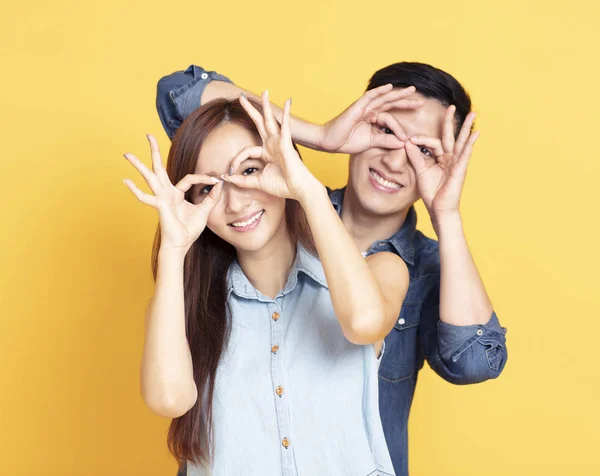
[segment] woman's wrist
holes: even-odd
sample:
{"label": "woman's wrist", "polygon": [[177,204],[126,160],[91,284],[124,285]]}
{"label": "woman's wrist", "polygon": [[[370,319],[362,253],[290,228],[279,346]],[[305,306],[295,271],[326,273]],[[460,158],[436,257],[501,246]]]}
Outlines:
{"label": "woman's wrist", "polygon": [[316,207],[322,206],[323,203],[329,203],[329,199],[326,187],[315,179],[315,183],[305,189],[304,188],[302,195],[297,198],[303,208],[307,211]]}

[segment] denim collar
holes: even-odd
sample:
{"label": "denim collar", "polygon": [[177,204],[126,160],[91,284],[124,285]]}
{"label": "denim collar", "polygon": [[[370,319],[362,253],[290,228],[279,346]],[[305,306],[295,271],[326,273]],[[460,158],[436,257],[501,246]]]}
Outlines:
{"label": "denim collar", "polygon": [[[416,228],[417,222],[417,216],[414,206],[410,206],[405,221],[401,228],[393,235],[385,240],[381,240],[372,244],[368,254],[371,254],[377,251],[376,245],[383,243],[390,243],[402,259],[410,265],[414,265]],[[329,197],[338,215],[341,216],[344,197],[346,187],[330,192]]]}
{"label": "denim collar", "polygon": [[[318,257],[309,252],[302,244],[298,242],[296,256],[285,286],[280,292],[277,297],[285,295],[291,292],[297,284],[299,272],[302,272],[323,287],[328,288],[324,271],[321,263]],[[237,260],[231,266],[228,273],[228,287],[230,292],[234,292],[239,297],[250,299],[257,299],[265,301],[273,301],[261,294],[250,282],[242,270]]]}

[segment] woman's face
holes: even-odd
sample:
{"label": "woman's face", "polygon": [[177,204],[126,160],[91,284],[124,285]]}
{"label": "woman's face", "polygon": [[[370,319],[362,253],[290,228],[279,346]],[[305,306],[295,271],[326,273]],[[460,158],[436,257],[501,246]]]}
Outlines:
{"label": "woman's face", "polygon": [[[235,247],[238,251],[256,251],[261,249],[279,233],[285,233],[286,228],[285,217],[285,199],[272,196],[257,190],[240,188],[230,183],[224,182],[221,198],[208,218],[207,227],[218,236]],[[262,145],[258,139],[247,130],[235,124],[225,123],[213,131],[204,141],[196,166],[195,173],[208,175],[220,179],[221,175],[228,174],[232,159],[245,147]],[[242,163],[235,173],[249,175],[261,171],[265,164],[260,160],[250,159]],[[191,199],[193,203],[200,203],[211,190],[212,185],[193,186]]]}

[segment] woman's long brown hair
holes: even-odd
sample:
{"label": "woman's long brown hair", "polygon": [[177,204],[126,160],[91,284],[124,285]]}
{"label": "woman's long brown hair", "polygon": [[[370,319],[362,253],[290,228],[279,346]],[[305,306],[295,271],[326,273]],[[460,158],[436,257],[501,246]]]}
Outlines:
{"label": "woman's long brown hair", "polygon": [[[200,464],[209,463],[212,452],[211,426],[213,394],[217,369],[221,355],[227,343],[230,332],[230,317],[227,305],[227,271],[236,257],[235,248],[206,228],[187,253],[184,263],[184,291],[186,334],[192,357],[194,377],[198,392],[197,403],[184,415],[171,421],[168,437],[169,449],[179,462],[190,461]],[[208,135],[224,123],[234,123],[246,129],[259,138],[256,127],[238,100],[216,99],[202,106],[185,119],[174,137],[169,154],[166,169],[171,182],[175,184],[188,174],[194,173],[201,148]],[[310,251],[316,254],[316,250],[304,211],[296,200],[287,200],[285,211],[286,225],[291,238],[295,242],[299,241]],[[161,244],[160,225],[156,232],[152,255],[152,272],[156,281],[159,251]],[[262,106],[256,101],[251,102],[262,114]],[[191,201],[191,191],[186,194],[186,199]]]}

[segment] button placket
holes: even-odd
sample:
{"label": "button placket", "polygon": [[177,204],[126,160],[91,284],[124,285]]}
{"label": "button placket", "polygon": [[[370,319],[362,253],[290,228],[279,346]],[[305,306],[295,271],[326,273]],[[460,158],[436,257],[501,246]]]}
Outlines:
{"label": "button placket", "polygon": [[284,344],[282,340],[288,323],[280,307],[278,298],[277,302],[269,303],[271,338],[271,365],[272,387],[274,395],[274,402],[278,425],[282,462],[282,476],[290,476],[295,475],[295,464],[293,454],[293,450],[291,447],[287,400],[284,396],[284,384],[283,364],[281,356],[281,349]]}

